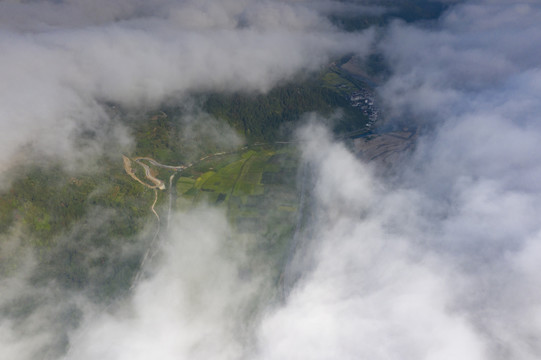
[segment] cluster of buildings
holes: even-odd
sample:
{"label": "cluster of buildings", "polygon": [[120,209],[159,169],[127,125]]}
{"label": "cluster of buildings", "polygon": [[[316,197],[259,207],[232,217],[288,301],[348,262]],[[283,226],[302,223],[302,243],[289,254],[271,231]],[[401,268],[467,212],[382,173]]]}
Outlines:
{"label": "cluster of buildings", "polygon": [[367,129],[371,128],[377,120],[379,115],[379,110],[375,104],[375,98],[374,94],[370,91],[366,89],[361,89],[361,90],[354,92],[350,94],[350,100],[352,107],[359,108],[362,113],[367,116],[369,120],[366,126]]}

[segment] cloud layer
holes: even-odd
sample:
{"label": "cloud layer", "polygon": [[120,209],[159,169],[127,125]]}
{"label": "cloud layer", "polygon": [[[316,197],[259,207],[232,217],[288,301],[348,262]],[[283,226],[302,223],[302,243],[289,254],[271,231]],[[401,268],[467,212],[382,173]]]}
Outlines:
{"label": "cloud layer", "polygon": [[[178,99],[190,92],[208,91],[266,91],[279,82],[289,79],[300,71],[314,71],[325,65],[332,57],[348,52],[366,52],[371,42],[371,34],[347,34],[339,31],[313,8],[296,3],[261,1],[189,1],[179,2],[159,1],[151,5],[137,1],[99,2],[90,4],[82,1],[54,2],[45,1],[26,3],[7,1],[0,3],[1,24],[0,37],[0,51],[3,55],[0,61],[0,123],[3,163],[8,163],[20,146],[32,142],[39,152],[63,157],[65,162],[72,159],[74,132],[81,127],[100,128],[110,121],[102,106],[107,101],[133,108],[152,107],[172,98]],[[102,143],[120,142],[123,147],[129,146],[130,140],[117,128],[111,138],[100,139]],[[79,162],[87,153],[74,160]]]}
{"label": "cloud layer", "polygon": [[[541,228],[538,217],[541,212],[541,129],[539,124],[541,83],[541,50],[531,44],[541,43],[541,8],[534,3],[490,2],[456,4],[435,24],[421,26],[395,22],[387,29],[378,45],[391,66],[392,77],[379,89],[391,121],[415,124],[421,133],[415,151],[387,178],[381,178],[376,164],[361,163],[343,144],[333,142],[324,128],[312,124],[300,131],[304,159],[313,171],[313,218],[297,256],[311,259],[283,303],[270,303],[265,312],[251,311],[265,283],[265,273],[247,279],[241,268],[250,265],[243,249],[229,247],[232,234],[222,213],[208,210],[178,216],[166,237],[163,259],[118,308],[103,312],[88,307],[78,331],[72,333],[67,359],[209,358],[222,359],[458,359],[537,359],[541,357],[541,277]],[[186,91],[214,89],[265,90],[301,70],[317,69],[335,54],[367,47],[371,36],[339,33],[305,2],[204,2],[161,3],[151,10],[139,3],[119,2],[114,16],[97,12],[84,23],[68,21],[44,10],[39,22],[3,30],[1,77],[9,84],[0,89],[2,136],[14,137],[6,146],[7,154],[42,129],[58,128],[60,139],[82,123],[107,118],[98,102],[104,100],[127,104],[154,103]],[[26,334],[13,330],[16,325],[4,322],[0,330],[11,341],[1,345],[24,360],[33,356],[24,345],[47,343],[49,333],[36,331],[18,341],[13,334]],[[75,2],[66,4],[66,12],[87,7]],[[37,8],[5,2],[22,12]],[[6,124],[10,118],[18,119],[17,131]],[[45,8],[59,6],[51,3],[38,3]],[[23,60],[39,58],[41,62]]]}
{"label": "cloud layer", "polygon": [[232,245],[232,232],[223,213],[209,209],[199,209],[191,213],[174,218],[163,245],[163,257],[153,271],[154,275],[140,283],[135,290],[132,298],[119,311],[91,313],[78,331],[73,333],[70,350],[65,359],[146,359],[150,356],[162,359],[206,359],[210,358],[233,359],[241,358],[250,337],[251,330],[247,323],[256,298],[259,280],[255,275],[251,280],[239,278],[239,271],[247,261],[243,249]]}
{"label": "cloud layer", "polygon": [[316,267],[299,282],[286,306],[272,314],[263,322],[260,333],[263,358],[298,358],[305,354],[314,359],[343,358],[404,359],[537,359],[541,354],[538,344],[540,335],[539,246],[541,199],[539,180],[541,173],[539,112],[540,50],[529,45],[541,39],[539,20],[541,8],[533,4],[479,2],[453,7],[435,26],[423,27],[394,23],[380,44],[392,67],[393,75],[381,90],[391,116],[399,122],[417,124],[423,131],[413,155],[393,178],[379,179],[369,165],[359,163],[340,145],[332,144],[320,130],[309,130],[307,138],[317,140],[305,150],[316,171],[319,216],[312,240],[317,256]]}

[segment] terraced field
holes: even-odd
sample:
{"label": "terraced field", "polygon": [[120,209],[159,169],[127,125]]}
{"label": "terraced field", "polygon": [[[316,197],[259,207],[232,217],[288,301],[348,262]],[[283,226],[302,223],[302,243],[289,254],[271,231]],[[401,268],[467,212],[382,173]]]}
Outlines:
{"label": "terraced field", "polygon": [[296,151],[288,147],[276,148],[268,147],[247,150],[202,162],[179,177],[176,183],[177,199],[176,203],[177,209],[186,210],[204,202],[225,208],[232,224],[238,232],[265,235],[280,222],[288,224],[289,228],[293,228],[298,199],[295,185],[298,157]]}

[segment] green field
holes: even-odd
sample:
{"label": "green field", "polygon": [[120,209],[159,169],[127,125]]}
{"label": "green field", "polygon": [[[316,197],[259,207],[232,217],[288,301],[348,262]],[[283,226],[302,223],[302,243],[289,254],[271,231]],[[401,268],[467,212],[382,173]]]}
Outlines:
{"label": "green field", "polygon": [[188,173],[183,173],[176,182],[177,202],[177,208],[186,210],[204,202],[216,205],[226,209],[229,218],[235,229],[241,232],[247,232],[260,234],[265,232],[271,218],[280,218],[287,223],[287,219],[296,212],[297,204],[295,181],[298,154],[294,149],[285,147],[281,149],[254,147],[254,149],[246,150],[235,155],[230,155],[202,162]]}
{"label": "green field", "polygon": [[337,91],[343,95],[347,96],[352,93],[359,90],[359,88],[351,82],[344,77],[333,71],[328,71],[322,76],[322,80],[325,87]]}
{"label": "green field", "polygon": [[[175,211],[189,211],[203,204],[218,207],[224,210],[237,240],[250,243],[253,257],[272,264],[277,272],[297,223],[299,196],[296,185],[299,154],[294,146],[277,145],[276,141],[289,140],[298,120],[307,112],[315,111],[324,115],[331,115],[340,107],[345,117],[334,125],[337,132],[363,128],[366,120],[349,102],[348,96],[359,84],[333,69],[326,69],[310,78],[294,79],[263,94],[225,93],[192,94],[201,103],[195,123],[207,121],[217,129],[214,133],[204,126],[198,127],[185,121],[184,117],[193,115],[190,110],[172,104],[135,115],[115,106],[115,114],[133,137],[134,147],[123,155],[131,158],[150,157],[166,165],[192,165],[174,177],[176,199],[173,205]],[[16,236],[22,249],[8,254],[23,254],[28,248],[36,253],[36,261],[41,271],[35,281],[55,281],[67,288],[87,289],[92,295],[105,299],[113,298],[129,286],[140,264],[143,251],[159,225],[150,208],[155,198],[155,191],[131,178],[124,170],[122,154],[110,154],[102,158],[91,160],[100,165],[94,172],[71,174],[53,159],[8,170],[14,180],[0,195],[0,241]],[[0,253],[0,274],[17,270],[18,256]],[[153,174],[167,185],[174,170],[156,166],[145,160],[141,160],[150,167]],[[169,191],[159,191],[155,210],[162,220],[168,209]],[[132,160],[133,173],[143,182],[150,184],[142,167]],[[238,140],[230,142],[232,127],[248,146],[243,148]],[[121,250],[128,244],[136,244],[138,251],[128,253]],[[200,160],[208,154],[219,154]]]}

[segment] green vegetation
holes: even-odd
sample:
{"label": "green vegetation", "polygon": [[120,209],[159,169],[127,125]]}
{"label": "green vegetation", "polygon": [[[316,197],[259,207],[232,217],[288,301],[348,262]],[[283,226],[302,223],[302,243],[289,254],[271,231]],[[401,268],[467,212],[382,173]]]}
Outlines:
{"label": "green vegetation", "polygon": [[[70,175],[56,165],[38,165],[18,170],[19,174],[8,192],[0,194],[0,233],[9,238],[11,228],[15,227],[21,231],[22,246],[28,249],[34,249],[39,270],[31,279],[37,287],[53,280],[64,288],[87,289],[90,296],[105,300],[109,300],[126,289],[138,268],[140,261],[139,254],[124,255],[121,248],[128,242],[132,242],[139,236],[149,217],[149,205],[154,199],[153,191],[136,182],[125,173],[120,155],[117,162],[102,158],[102,171],[97,173]],[[10,258],[9,266],[2,266],[0,275],[17,270],[17,259]],[[23,255],[24,251],[18,251],[17,255]]]}
{"label": "green vegetation", "polygon": [[[225,120],[252,142],[265,141],[287,140],[294,122],[298,121],[302,115],[308,112],[317,112],[324,115],[329,115],[338,109],[342,109],[343,117],[334,129],[338,132],[361,128],[366,124],[367,119],[356,109],[351,106],[345,90],[337,91],[334,87],[328,86],[329,76],[340,77],[340,74],[330,75],[323,73],[323,79],[311,80],[296,84],[292,83],[276,87],[267,94],[248,95],[244,94],[213,94],[208,97],[204,106],[205,110],[216,117]],[[355,84],[349,83],[351,92],[358,88]],[[334,77],[333,81],[340,81]]]}
{"label": "green vegetation", "polygon": [[[288,147],[276,149],[272,146],[260,146],[232,155],[226,155],[203,161],[188,172],[183,172],[183,176],[178,178],[176,185],[177,193],[182,200],[190,199],[194,205],[203,200],[230,206],[232,200],[246,203],[250,197],[257,197],[265,194],[265,192],[274,186],[292,185],[291,181],[280,178],[284,176],[289,177],[296,168],[296,162],[291,159],[296,156],[294,150]],[[277,161],[284,161],[289,160],[284,169],[282,164],[278,164]]]}
{"label": "green vegetation", "polygon": [[44,245],[53,239],[55,235],[67,230],[71,225],[80,220],[93,208],[110,209],[123,214],[123,218],[128,222],[128,226],[121,226],[115,231],[121,235],[133,235],[138,231],[139,227],[136,220],[146,215],[146,205],[153,195],[141,185],[125,175],[120,158],[118,162],[112,163],[104,159],[102,172],[96,174],[71,176],[56,166],[50,167],[35,166],[22,174],[13,184],[9,192],[0,195],[0,221],[3,233],[17,220],[23,223],[29,234]]}
{"label": "green vegetation", "polygon": [[[266,94],[220,93],[202,94],[195,96],[203,111],[209,114],[211,119],[217,119],[223,123],[214,121],[212,127],[228,124],[249,143],[284,141],[290,139],[291,131],[302,115],[308,112],[317,112],[327,116],[333,114],[337,109],[341,109],[342,115],[334,125],[334,130],[339,133],[363,129],[369,119],[359,109],[352,106],[349,98],[352,93],[366,87],[366,84],[350,76],[336,65],[325,69],[320,73],[275,87]],[[206,154],[229,150],[218,140],[208,135],[205,126],[197,125],[210,119],[182,120],[194,116],[193,111],[179,106],[170,105],[159,110],[149,112],[143,116],[120,115],[126,126],[132,130],[136,146],[132,156],[149,156],[160,162],[170,164],[185,164]],[[223,133],[222,129],[217,132],[218,137]]]}
{"label": "green vegetation", "polygon": [[[239,237],[254,238],[258,241],[257,249],[264,250],[266,261],[278,262],[282,259],[296,224],[298,201],[298,195],[296,189],[296,178],[298,163],[298,153],[292,146],[255,146],[235,154],[220,156],[203,161],[188,173],[183,172],[176,182],[177,202],[177,209],[188,210],[204,202],[213,204],[226,210],[229,220]],[[278,266],[274,271],[280,271]]]}
{"label": "green vegetation", "polygon": [[[401,19],[407,22],[412,22],[437,19],[449,6],[448,2],[444,1],[424,0],[379,0],[372,1],[372,5],[379,6],[387,9],[380,14],[368,14],[359,12],[350,14],[330,15],[329,18],[333,24],[347,31],[357,31],[366,29],[372,26],[384,26],[389,24],[392,20]],[[370,5],[371,1],[366,1],[364,5]]]}
{"label": "green vegetation", "polygon": [[133,134],[136,140],[135,156],[148,156],[160,161],[168,163],[185,160],[185,156],[179,134],[181,130],[181,125],[176,118],[169,117],[165,112],[149,113],[144,117],[133,120],[128,124],[133,130]]}
{"label": "green vegetation", "polygon": [[358,90],[358,87],[344,77],[339,75],[336,71],[328,71],[323,75],[322,80],[325,87],[330,89],[335,90],[345,95],[351,94],[353,92]]}
{"label": "green vegetation", "polygon": [[[206,141],[204,127],[191,138],[184,133],[198,118],[190,125],[183,120],[184,115],[194,116],[192,111],[173,106],[138,116],[124,114],[112,108],[135,137],[135,149],[128,157],[147,156],[168,165],[195,164],[174,177],[175,210],[187,211],[205,202],[223,208],[239,239],[252,239],[254,252],[277,264],[281,261],[297,222],[298,200],[296,185],[298,154],[294,147],[275,142],[288,139],[293,126],[305,112],[314,111],[329,115],[340,107],[344,115],[342,121],[334,125],[336,131],[362,128],[367,120],[349,102],[349,95],[364,85],[333,65],[310,80],[282,85],[265,94],[209,94],[197,96],[211,121],[224,120],[240,133],[246,136],[248,147],[232,151],[218,141]],[[99,159],[99,172],[70,174],[58,164],[43,163],[12,170],[15,179],[8,191],[0,194],[0,235],[8,239],[15,228],[23,240],[21,248],[35,250],[40,271],[32,278],[37,286],[52,280],[66,288],[84,289],[100,299],[109,299],[127,289],[140,264],[142,252],[127,254],[122,250],[125,244],[150,240],[155,220],[150,208],[154,200],[154,191],[134,180],[124,170],[122,157],[120,153],[114,161],[108,158]],[[150,167],[153,175],[167,183],[175,171],[158,167],[142,159]],[[168,199],[167,191],[158,191],[157,212],[162,215]],[[2,273],[16,271],[17,261],[11,259],[0,267]],[[148,184],[142,167],[132,161],[133,173]],[[200,161],[204,154],[217,154]]]}

